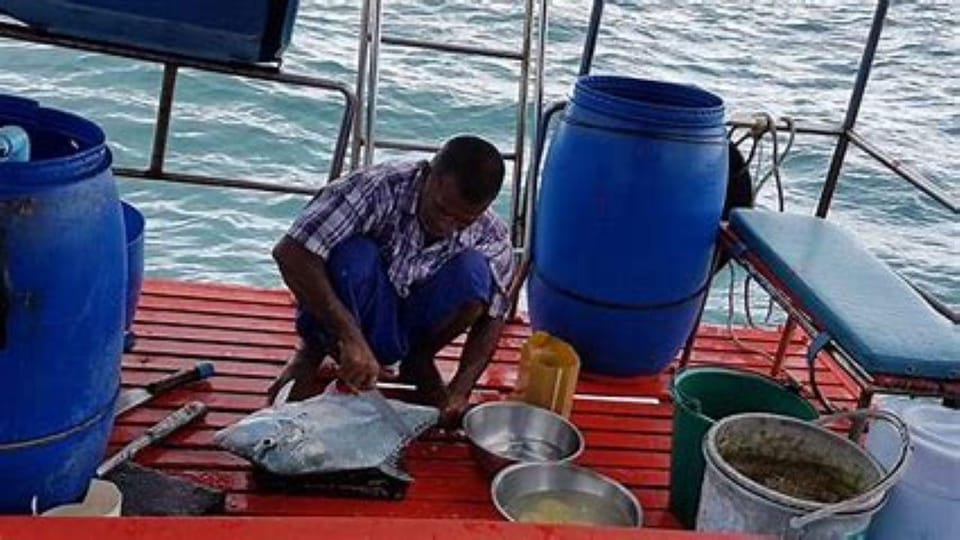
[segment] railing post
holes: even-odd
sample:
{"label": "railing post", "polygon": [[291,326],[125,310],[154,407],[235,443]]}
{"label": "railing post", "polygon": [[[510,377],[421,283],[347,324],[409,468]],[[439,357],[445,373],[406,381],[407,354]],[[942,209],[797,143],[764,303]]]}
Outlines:
{"label": "railing post", "polygon": [[148,171],[152,173],[162,173],[165,155],[169,134],[169,127],[178,70],[178,65],[170,63],[164,63],[163,77],[157,112],[157,117],[154,134],[150,161]]}
{"label": "railing post", "polygon": [[591,69],[594,54],[604,7],[604,0],[594,0],[593,2],[587,34],[584,44],[579,71],[580,76],[588,75]]}
{"label": "railing post", "polygon": [[[510,223],[511,239],[514,246],[518,245],[520,238],[520,223],[522,182],[526,132],[527,110],[527,105],[529,89],[529,80],[530,56],[532,48],[532,37],[534,0],[525,0],[525,17],[523,30],[522,55],[520,71],[520,83],[518,91],[518,99],[513,168],[513,172],[510,205]],[[541,4],[546,4],[546,0],[541,0]]]}
{"label": "railing post", "polygon": [[379,73],[379,49],[381,40],[382,20],[382,0],[372,0],[369,37],[368,60],[369,64],[367,82],[366,116],[363,132],[363,165],[368,166],[373,163],[375,150],[375,137],[376,107]]}
{"label": "railing post", "polygon": [[841,133],[838,138],[824,186],[818,204],[816,215],[824,218],[828,212],[836,189],[850,139],[849,131],[854,128],[858,115],[878,44],[889,2],[888,0],[880,0],[877,4],[867,42],[859,66],[854,88],[849,101]]}
{"label": "railing post", "polygon": [[[370,6],[371,0],[363,0],[359,35],[357,69],[355,92],[357,99],[363,99],[367,72],[369,38]],[[353,128],[350,158],[350,169],[354,170],[358,167],[360,159],[360,153],[363,145],[364,125],[363,107],[357,107],[353,119]]]}

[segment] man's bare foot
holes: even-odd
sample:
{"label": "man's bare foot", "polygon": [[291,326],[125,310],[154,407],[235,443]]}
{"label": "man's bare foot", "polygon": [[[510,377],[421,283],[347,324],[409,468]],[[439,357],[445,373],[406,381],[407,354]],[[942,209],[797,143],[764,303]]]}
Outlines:
{"label": "man's bare foot", "polygon": [[400,379],[400,362],[395,362],[397,363],[386,365],[381,365],[378,377],[378,381],[395,382]]}
{"label": "man's bare foot", "polygon": [[295,381],[288,397],[288,401],[299,401],[320,393],[323,389],[320,372],[325,356],[306,348],[302,347],[297,349],[286,365],[281,373],[270,386],[267,391],[268,403],[272,403],[276,397],[277,393],[290,381]]}

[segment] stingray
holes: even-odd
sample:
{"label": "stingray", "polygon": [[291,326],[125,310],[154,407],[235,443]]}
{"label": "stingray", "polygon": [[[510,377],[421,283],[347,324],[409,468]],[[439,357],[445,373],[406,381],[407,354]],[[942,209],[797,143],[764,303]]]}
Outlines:
{"label": "stingray", "polygon": [[401,453],[409,442],[438,421],[439,411],[435,408],[387,400],[409,428],[410,434],[404,435],[393,428],[369,397],[338,392],[331,387],[322,394],[304,401],[283,403],[260,410],[217,432],[213,440],[219,446],[248,460],[261,469],[276,475],[297,476],[375,469],[390,477],[407,482],[413,479],[398,466]]}

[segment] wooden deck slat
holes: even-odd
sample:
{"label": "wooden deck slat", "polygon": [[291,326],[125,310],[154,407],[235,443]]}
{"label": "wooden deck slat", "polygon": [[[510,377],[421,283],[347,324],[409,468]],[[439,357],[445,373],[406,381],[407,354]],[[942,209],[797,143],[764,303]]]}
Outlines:
{"label": "wooden deck slat", "polygon": [[[249,463],[214,446],[213,434],[265,405],[265,391],[298,343],[293,328],[293,301],[286,291],[159,281],[147,281],[134,330],[138,337],[135,351],[124,356],[124,386],[141,386],[175,370],[191,367],[201,359],[215,362],[217,373],[212,379],[167,393],[119,418],[110,442],[111,450],[120,447],[187,401],[201,399],[211,408],[206,417],[138,456],[141,463],[228,491],[228,513],[245,516],[373,516],[381,518],[472,518],[500,520],[489,500],[489,479],[475,466],[464,437],[432,429],[407,449],[405,464],[416,479],[404,501],[376,501],[267,493],[254,483]],[[676,528],[680,525],[667,510],[672,419],[669,389],[673,367],[658,376],[617,379],[582,374],[577,390],[579,394],[621,397],[617,403],[577,398],[571,420],[583,431],[587,448],[577,462],[620,481],[638,496],[644,507],[646,526]],[[692,365],[720,365],[767,374],[770,360],[733,342],[726,328],[703,326],[699,331]],[[493,361],[482,378],[474,400],[501,399],[511,392],[522,345],[532,330],[524,322],[508,325]],[[854,386],[825,361],[816,366],[820,386],[829,397],[841,403],[851,403]],[[797,335],[791,341],[785,363],[785,374],[797,382],[806,382],[806,338]],[[745,345],[772,354],[780,338],[776,332],[737,328],[735,333]],[[461,337],[438,355],[439,370],[448,378],[455,372],[463,341]],[[642,403],[622,398],[641,396],[658,398],[659,404]]]}
{"label": "wooden deck slat", "polygon": [[[644,515],[646,528],[626,529],[511,523],[501,521],[458,519],[439,519],[421,516],[417,518],[364,516],[360,519],[332,516],[265,516],[242,520],[220,517],[189,518],[145,517],[120,519],[108,518],[63,518],[43,520],[27,517],[11,517],[0,520],[0,537],[17,539],[52,540],[78,537],[78,531],[83,531],[81,537],[104,539],[135,538],[139,540],[170,540],[202,536],[210,540],[245,540],[319,538],[354,539],[405,538],[424,538],[470,540],[506,539],[517,540],[541,540],[559,538],[566,540],[596,540],[614,538],[625,540],[678,540],[696,538],[702,540],[728,540],[757,537],[744,535],[688,532],[662,529],[678,527],[677,522],[668,512],[652,511]],[[426,510],[436,510],[438,506],[425,506]]]}
{"label": "wooden deck slat", "polygon": [[144,295],[215,300],[228,299],[235,302],[268,304],[289,306],[293,304],[293,299],[290,293],[281,289],[262,289],[239,285],[199,283],[193,283],[181,281],[148,280],[143,283],[143,291]]}
{"label": "wooden deck slat", "polygon": [[194,313],[181,312],[174,309],[153,309],[141,305],[137,311],[136,325],[157,324],[202,329],[228,329],[241,330],[247,332],[269,332],[293,335],[292,319],[271,319],[247,317],[235,315]]}
{"label": "wooden deck slat", "polygon": [[[197,343],[206,347],[212,355],[238,356],[233,350],[233,346],[250,347],[241,350],[253,360],[261,359],[256,352],[266,350],[266,358],[275,359],[275,348],[284,349],[287,356],[292,352],[298,341],[292,330],[292,325],[286,322],[287,332],[279,333],[264,332],[257,328],[242,327],[243,322],[236,322],[240,328],[216,329],[200,326],[178,326],[168,319],[166,324],[154,324],[144,323],[139,320],[133,329],[141,341],[139,351],[160,354],[166,352],[163,347],[173,344]],[[696,349],[693,356],[694,361],[711,361],[719,363],[741,363],[769,367],[769,362],[761,355],[739,349],[736,345],[706,343]],[[516,363],[519,359],[519,348],[512,345],[516,338],[504,338],[500,342],[494,361],[506,363]],[[806,370],[805,350],[801,348],[788,349],[785,365],[787,369]],[[439,358],[458,359],[462,349],[458,346],[450,346],[440,350]],[[609,384],[629,386],[634,379],[619,380],[608,379]],[[821,361],[817,366],[818,373],[830,371]],[[585,373],[584,377],[589,379],[592,375]],[[216,323],[215,318],[208,323]]]}

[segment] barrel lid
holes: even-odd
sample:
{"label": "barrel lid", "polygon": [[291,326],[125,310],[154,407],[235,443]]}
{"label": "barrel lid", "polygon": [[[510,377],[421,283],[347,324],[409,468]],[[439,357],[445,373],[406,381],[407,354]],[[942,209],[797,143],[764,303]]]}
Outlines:
{"label": "barrel lid", "polygon": [[[64,185],[92,177],[109,168],[112,162],[112,157],[105,143],[105,133],[93,122],[71,113],[41,106],[38,102],[20,97],[0,94],[0,125],[13,124],[24,128],[32,138],[42,133],[35,141],[31,141],[31,160],[24,162],[6,162],[2,163],[3,173],[0,177],[0,196],[18,196],[51,187]],[[48,147],[57,148],[53,152]]]}
{"label": "barrel lid", "polygon": [[[914,452],[908,471],[901,481],[913,484],[927,491],[933,491],[946,498],[960,499],[955,487],[960,484],[960,411],[943,406],[938,399],[911,398],[903,396],[883,398],[879,403],[880,408],[896,413],[901,417],[909,428]],[[887,458],[891,447],[897,445],[895,436],[878,426],[867,440],[868,447],[884,465],[888,464]]]}

